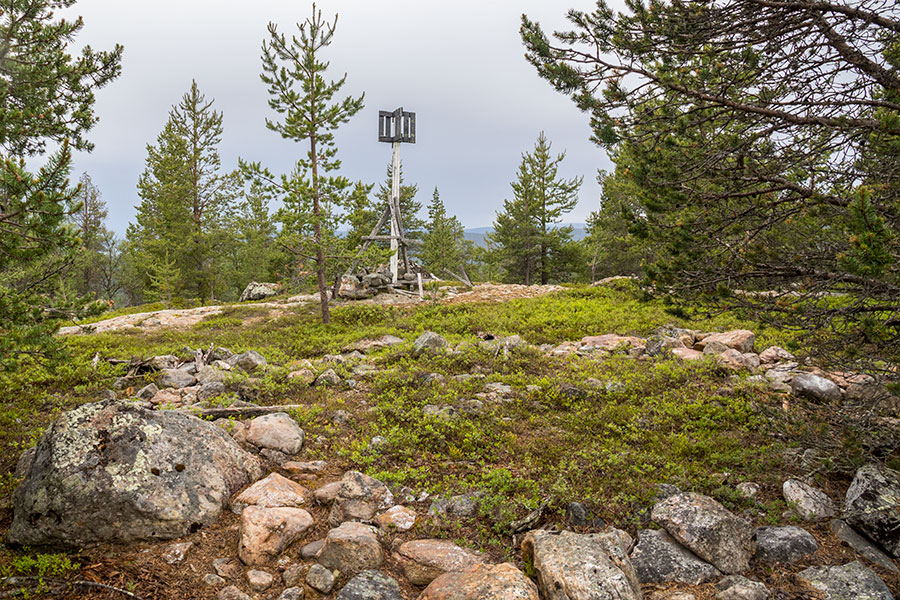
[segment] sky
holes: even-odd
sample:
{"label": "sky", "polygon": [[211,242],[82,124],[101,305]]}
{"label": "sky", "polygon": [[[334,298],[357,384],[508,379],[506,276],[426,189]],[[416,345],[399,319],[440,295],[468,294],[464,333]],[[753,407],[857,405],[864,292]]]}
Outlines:
{"label": "sky", "polygon": [[[532,150],[539,133],[544,130],[555,152],[567,151],[559,175],[584,177],[579,204],[563,221],[582,222],[600,204],[596,170],[612,168],[606,153],[590,142],[589,119],[568,98],[554,91],[526,61],[518,30],[522,12],[551,30],[565,28],[568,8],[591,9],[591,0],[453,0],[322,0],[316,5],[327,16],[339,15],[335,37],[322,57],[331,62],[330,78],[348,77],[341,96],[365,94],[365,108],[336,134],[343,174],[355,181],[382,182],[391,156],[390,144],[377,142],[377,112],[402,107],[417,114],[417,143],[401,147],[405,183],[419,184],[418,200],[426,206],[436,186],[449,212],[458,216],[466,227],[490,226],[510,191],[523,152]],[[261,44],[271,20],[287,35],[311,14],[311,4],[294,0],[80,0],[63,14],[84,17],[85,26],[74,45],[108,49],[118,42],[125,47],[122,76],[97,92],[96,113],[100,120],[88,136],[96,144],[93,153],[75,155],[73,177],[87,170],[109,206],[109,227],[123,235],[139,201],[136,184],[145,162],[147,144],[154,143],[171,110],[195,79],[204,94],[224,116],[224,133],[220,149],[224,169],[235,169],[239,157],[261,163],[277,173],[288,172],[305,148],[265,128],[265,118],[274,116],[267,103],[267,87],[259,80]]]}

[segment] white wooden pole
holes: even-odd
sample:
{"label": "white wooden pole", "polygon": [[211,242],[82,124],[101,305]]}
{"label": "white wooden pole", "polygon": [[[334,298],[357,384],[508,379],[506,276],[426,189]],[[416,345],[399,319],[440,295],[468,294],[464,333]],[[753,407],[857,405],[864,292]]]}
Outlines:
{"label": "white wooden pole", "polygon": [[419,296],[420,300],[424,300],[423,280],[421,272],[417,272],[417,277]]}
{"label": "white wooden pole", "polygon": [[399,242],[398,238],[400,234],[398,227],[398,222],[399,216],[396,211],[399,206],[400,188],[400,142],[394,141],[393,145],[392,168],[391,215],[391,252],[390,265],[393,283],[398,283],[399,269],[398,254]]}

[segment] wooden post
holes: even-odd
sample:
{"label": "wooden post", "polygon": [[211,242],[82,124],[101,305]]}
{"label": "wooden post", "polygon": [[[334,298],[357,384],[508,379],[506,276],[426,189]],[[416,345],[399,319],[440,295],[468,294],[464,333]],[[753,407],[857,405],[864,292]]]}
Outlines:
{"label": "wooden post", "polygon": [[400,141],[393,141],[392,174],[392,186],[390,207],[391,213],[391,251],[390,266],[392,277],[392,282],[396,284],[398,281],[399,271],[398,258],[399,238],[401,234],[399,227],[400,218],[399,211],[400,183]]}
{"label": "wooden post", "polygon": [[420,300],[424,300],[423,278],[421,272],[417,272],[417,276],[419,295]]}

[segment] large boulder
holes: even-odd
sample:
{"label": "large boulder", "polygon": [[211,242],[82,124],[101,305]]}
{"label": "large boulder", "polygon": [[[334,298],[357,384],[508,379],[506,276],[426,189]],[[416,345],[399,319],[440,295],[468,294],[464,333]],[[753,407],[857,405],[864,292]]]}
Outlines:
{"label": "large boulder", "polygon": [[329,521],[332,526],[337,526],[346,521],[369,521],[373,519],[377,512],[391,507],[394,503],[393,495],[385,484],[365,474],[355,471],[348,471],[342,478],[340,487],[333,502],[329,516]]}
{"label": "large boulder", "polygon": [[460,573],[447,573],[438,577],[423,591],[417,600],[539,600],[538,590],[534,583],[510,562],[497,565],[478,564]]}
{"label": "large boulder", "polygon": [[799,573],[797,578],[820,592],[824,600],[893,600],[893,597],[882,579],[874,572],[856,561],[840,566],[811,567]]}
{"label": "large boulder", "polygon": [[651,511],[652,519],[666,529],[674,538],[724,573],[729,574],[741,573],[749,568],[749,562],[755,552],[752,527],[747,521],[734,515],[713,499],[700,494],[688,492],[674,495],[656,504]]}
{"label": "large boulder", "polygon": [[448,540],[427,539],[409,541],[401,544],[395,553],[394,558],[401,566],[406,577],[412,584],[423,586],[428,584],[443,573],[463,571],[475,564],[486,562],[483,553],[462,548]]}
{"label": "large boulder", "polygon": [[659,583],[676,582],[697,585],[716,580],[722,574],[714,566],[698,557],[663,530],[643,530],[638,533],[638,542],[630,557],[640,583]]}
{"label": "large boulder", "polygon": [[791,378],[790,386],[794,395],[818,402],[826,402],[831,403],[840,401],[841,397],[841,391],[839,386],[830,380],[815,374],[809,373],[798,373]]}
{"label": "large boulder", "polygon": [[757,546],[756,558],[763,561],[774,562],[793,563],[804,558],[818,550],[818,543],[810,533],[803,529],[793,526],[782,526],[780,527],[763,527],[757,528],[755,534]]}
{"label": "large boulder", "polygon": [[240,448],[224,431],[212,424],[192,416],[171,411],[152,411],[128,402],[107,401],[84,405],[59,417],[47,430],[38,442],[32,464],[14,496],[14,518],[8,538],[13,543],[79,545],[95,542],[127,542],[181,537],[215,521],[234,492],[262,475],[259,460]]}
{"label": "large boulder", "polygon": [[522,543],[523,557],[531,560],[538,577],[539,588],[545,600],[568,600],[572,598],[614,598],[618,600],[641,600],[642,596],[639,582],[628,556],[632,540],[626,533],[615,529],[609,529],[603,533],[591,534],[580,534],[569,531],[554,533],[541,530],[529,532]]}
{"label": "large boulder", "polygon": [[250,282],[246,287],[239,298],[239,302],[256,301],[272,297],[277,295],[278,284],[268,283]]}
{"label": "large boulder", "polygon": [[844,506],[844,518],[850,525],[881,545],[887,552],[895,557],[900,557],[900,473],[877,465],[872,464],[861,467],[857,472],[846,494]]}

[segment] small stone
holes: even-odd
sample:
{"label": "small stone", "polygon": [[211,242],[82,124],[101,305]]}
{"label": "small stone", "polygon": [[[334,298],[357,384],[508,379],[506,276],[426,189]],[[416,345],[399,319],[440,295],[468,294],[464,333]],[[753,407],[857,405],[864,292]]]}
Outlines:
{"label": "small stone", "polygon": [[304,593],[303,588],[299,587],[288,587],[278,596],[276,600],[300,600],[304,598]]}
{"label": "small stone", "polygon": [[793,354],[782,348],[777,346],[772,346],[762,351],[759,356],[761,362],[765,364],[772,364],[782,360],[792,360],[795,358]]}
{"label": "small stone", "polygon": [[785,499],[797,512],[805,520],[810,521],[833,517],[836,513],[836,509],[831,499],[822,491],[801,481],[794,479],[788,479],[783,485],[783,494]]}
{"label": "small stone", "polygon": [[355,471],[346,472],[341,481],[341,485],[331,506],[329,521],[332,526],[336,526],[346,521],[371,521],[377,512],[393,506],[393,495],[385,484],[365,474]]}
{"label": "small stone", "polygon": [[366,570],[353,577],[340,591],[334,600],[403,600],[402,592],[398,584],[393,578],[374,570]]}
{"label": "small stone", "polygon": [[307,511],[297,508],[267,508],[249,505],[241,514],[241,535],[239,549],[239,556],[244,563],[250,565],[264,564],[277,556],[292,543],[300,538],[313,524],[313,520]]}
{"label": "small stone", "polygon": [[227,389],[223,383],[214,381],[208,383],[202,384],[197,392],[197,400],[200,402],[205,402],[213,398],[227,394]]}
{"label": "small stone", "polygon": [[240,513],[245,507],[250,505],[270,508],[279,507],[300,507],[310,504],[311,494],[304,486],[276,473],[271,473],[269,476],[255,483],[232,499],[232,510],[236,513]]}
{"label": "small stone", "polygon": [[203,583],[211,587],[219,587],[225,584],[227,581],[220,576],[215,574],[210,573],[205,575],[202,579]]}
{"label": "small stone", "polygon": [[194,544],[191,542],[184,542],[180,543],[176,543],[169,546],[164,556],[164,559],[167,564],[172,565],[182,562],[184,560],[187,553]]}
{"label": "small stone", "polygon": [[319,461],[306,462],[288,461],[281,465],[283,469],[293,474],[317,474],[326,470],[328,465],[326,461],[319,460]]}
{"label": "small stone", "polygon": [[712,333],[696,343],[700,350],[704,350],[707,345],[717,342],[721,343],[727,347],[738,351],[742,353],[748,353],[752,351],[755,341],[755,333],[748,330],[734,330],[721,333]]}
{"label": "small stone", "polygon": [[407,531],[412,528],[416,520],[416,512],[409,508],[402,506],[395,506],[391,508],[375,517],[374,522],[380,529],[388,531],[393,530],[403,532]]}
{"label": "small stone", "polygon": [[307,544],[302,547],[300,552],[303,559],[307,560],[315,558],[318,554],[324,545],[325,541],[324,539],[320,540],[317,540]]}
{"label": "small stone", "polygon": [[447,340],[438,334],[430,331],[426,331],[418,337],[413,344],[413,353],[417,355],[427,351],[437,351],[446,348],[448,344]]}
{"label": "small stone", "polygon": [[342,486],[342,481],[337,481],[335,482],[331,482],[324,485],[315,490],[314,495],[316,502],[326,506],[331,505],[337,496]]}
{"label": "small stone", "polygon": [[327,369],[318,376],[315,381],[315,386],[334,386],[341,383],[341,377],[332,369]]}
{"label": "small stone", "polygon": [[283,572],[282,577],[285,587],[297,587],[303,584],[305,567],[300,564],[294,563],[287,566]]}
{"label": "small stone", "polygon": [[288,380],[295,383],[306,385],[310,385],[314,383],[316,378],[316,373],[311,369],[298,369],[300,370],[291,371],[287,376]]}
{"label": "small stone", "polygon": [[159,387],[155,383],[151,383],[141,388],[141,389],[135,393],[135,397],[143,400],[150,401],[159,391]]}
{"label": "small stone", "polygon": [[478,503],[477,497],[473,494],[456,495],[449,498],[436,498],[432,503],[428,511],[429,515],[449,517],[466,518],[472,517],[477,513]]}
{"label": "small stone", "polygon": [[239,368],[248,373],[252,373],[258,369],[264,369],[267,365],[266,359],[259,353],[251,350],[246,352],[229,357],[226,362],[233,367]]}
{"label": "small stone", "polygon": [[809,373],[797,373],[791,380],[790,385],[794,394],[817,402],[824,402],[831,403],[840,401],[841,397],[841,391],[839,386],[833,382],[823,377]]}
{"label": "small stone", "polygon": [[250,282],[243,291],[239,299],[239,302],[257,301],[269,298],[277,295],[278,284],[270,283]]}
{"label": "small stone", "polygon": [[246,575],[249,586],[253,591],[260,592],[267,590],[274,583],[274,579],[273,575],[265,571],[253,569],[248,571]]}
{"label": "small stone", "polygon": [[292,417],[286,413],[280,412],[254,418],[249,423],[245,434],[247,442],[261,448],[269,448],[290,455],[295,455],[301,451],[305,437],[303,431]]}
{"label": "small stone", "polygon": [[423,591],[417,600],[539,600],[538,590],[534,583],[529,579],[511,563],[505,563],[498,565],[478,564],[461,573],[447,573],[437,578]]}
{"label": "small stone", "polygon": [[345,574],[354,574],[367,569],[379,568],[384,563],[384,555],[374,527],[353,521],[347,521],[328,532],[323,547],[318,556],[319,563],[328,568],[336,569]]}
{"label": "small stone", "polygon": [[309,570],[305,580],[308,585],[323,594],[329,594],[333,588],[335,581],[334,574],[327,568],[319,564],[314,564]]}
{"label": "small stone", "polygon": [[212,566],[218,576],[225,578],[235,578],[241,574],[241,568],[239,564],[236,560],[229,558],[220,558],[212,561]]}
{"label": "small stone", "polygon": [[753,482],[744,482],[737,485],[736,489],[739,494],[746,499],[755,500],[760,492],[760,486]]}
{"label": "small stone", "polygon": [[811,567],[797,574],[799,579],[824,594],[824,600],[893,600],[893,597],[882,579],[875,573],[856,561],[840,566]]}
{"label": "small stone", "polygon": [[481,553],[462,548],[447,540],[425,539],[405,542],[395,552],[394,557],[401,566],[406,577],[412,584],[422,586],[426,585],[443,573],[463,571],[475,564],[484,562],[484,557]]}
{"label": "small stone", "polygon": [[217,596],[218,600],[251,600],[249,596],[234,585],[230,585],[219,592]]}
{"label": "small stone", "polygon": [[733,575],[724,578],[716,584],[716,589],[719,590],[715,597],[715,600],[766,600],[770,597],[770,593],[766,586],[760,582],[754,581],[738,575]]}
{"label": "small stone", "polygon": [[155,383],[161,388],[183,388],[195,385],[197,382],[196,378],[189,374],[185,371],[180,369],[163,369],[155,379]]}
{"label": "small stone", "polygon": [[771,562],[793,563],[815,552],[818,548],[818,544],[813,536],[808,532],[798,527],[790,526],[783,527],[763,527],[756,529],[755,535],[757,544],[756,559]]}

